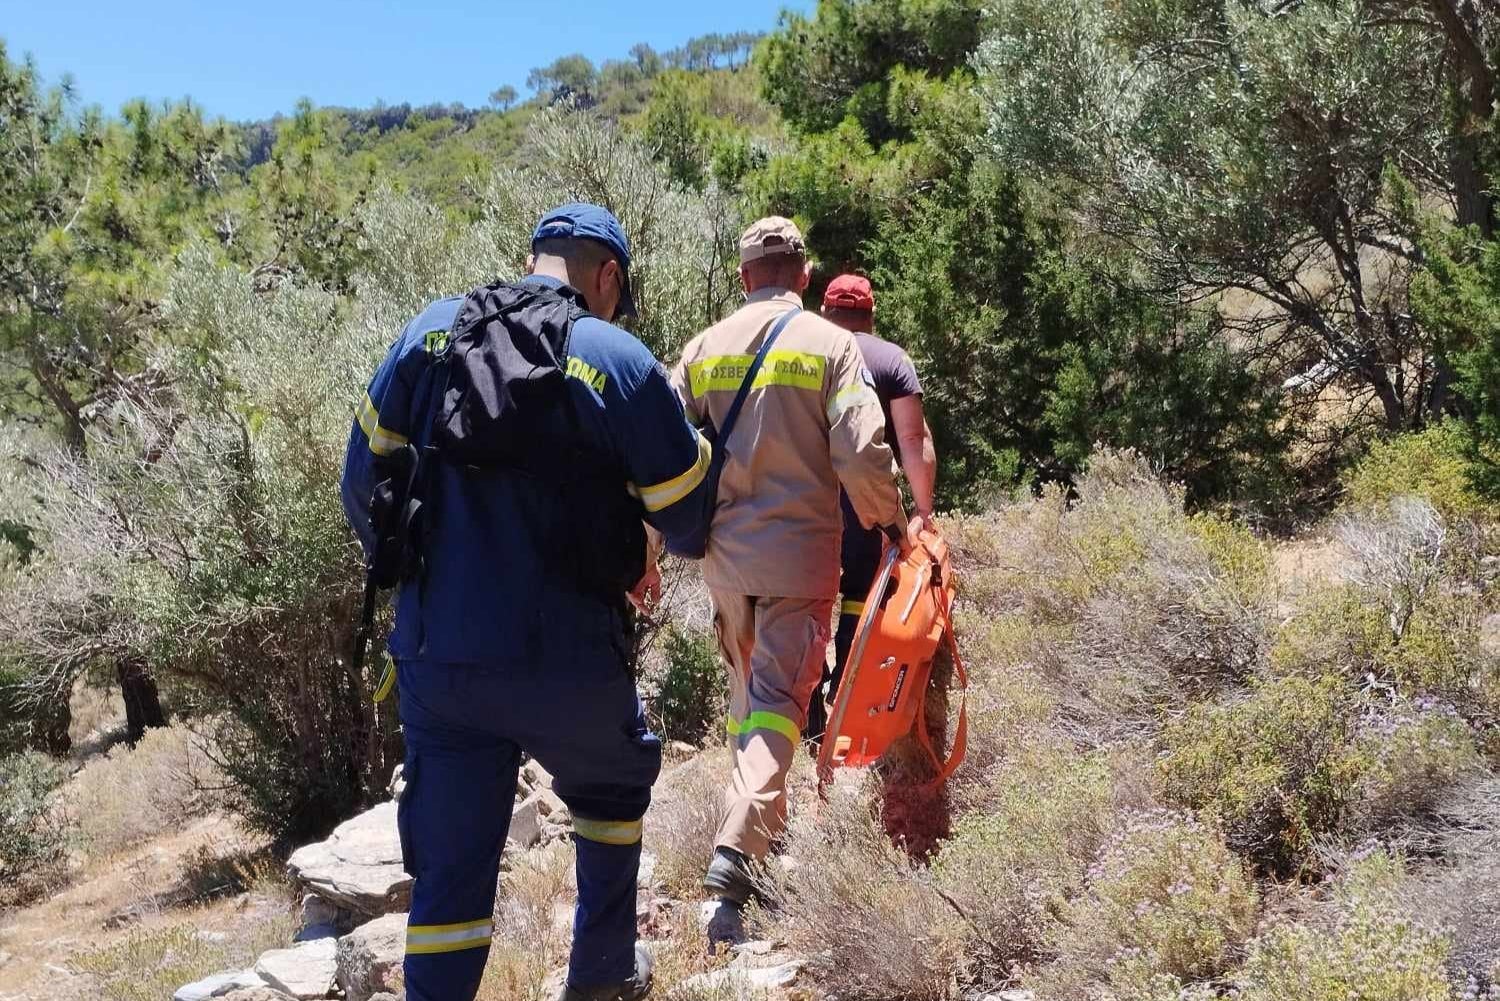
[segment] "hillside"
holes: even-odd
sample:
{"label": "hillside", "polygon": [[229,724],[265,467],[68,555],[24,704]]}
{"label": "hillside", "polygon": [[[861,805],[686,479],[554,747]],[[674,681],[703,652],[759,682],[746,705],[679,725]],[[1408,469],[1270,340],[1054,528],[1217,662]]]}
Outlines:
{"label": "hillside", "polygon": [[[1269,546],[1222,521],[1183,515],[1179,497],[1128,455],[1101,457],[1070,508],[1057,495],[945,523],[962,575],[959,631],[971,679],[971,756],[938,806],[943,842],[913,855],[910,775],[843,775],[821,803],[803,758],[786,852],[764,879],[775,906],[756,920],[757,946],[712,960],[701,952],[696,885],[711,842],[727,758],[722,747],[675,744],[648,820],[640,927],[658,956],[661,996],[689,1001],[728,998],[1167,998],[1340,999],[1352,996],[1400,1001],[1490,996],[1500,961],[1500,798],[1495,721],[1500,708],[1500,566],[1494,525],[1445,518],[1412,494],[1374,502],[1298,542]],[[86,831],[112,838],[87,854],[68,891],[0,922],[0,992],[31,998],[150,999],[289,943],[296,927],[332,920],[338,935],[401,905],[404,877],[380,858],[399,858],[389,812],[339,830],[332,845],[354,846],[359,823],[371,829],[369,847],[294,852],[291,883],[212,803],[187,794],[194,758],[179,731],[88,760],[62,791]],[[529,765],[496,912],[497,935],[482,998],[533,999],[567,956],[571,867],[565,811]],[[335,964],[363,1001],[400,949],[372,929],[355,937],[374,951]],[[109,814],[146,783],[179,796],[124,842]],[[658,660],[648,690],[682,665]]]}

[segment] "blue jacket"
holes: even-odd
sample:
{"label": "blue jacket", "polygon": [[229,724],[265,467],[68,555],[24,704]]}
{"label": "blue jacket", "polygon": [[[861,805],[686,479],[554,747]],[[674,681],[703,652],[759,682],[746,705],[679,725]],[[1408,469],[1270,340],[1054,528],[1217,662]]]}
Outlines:
{"label": "blue jacket", "polygon": [[[621,646],[623,622],[618,607],[580,592],[552,569],[525,512],[538,510],[536,486],[505,470],[464,468],[438,460],[431,469],[426,501],[429,530],[425,574],[399,588],[390,651],[395,658],[451,662],[538,661]],[[667,375],[646,347],[628,333],[591,315],[573,325],[566,380],[590,444],[616,459],[631,481],[621,486],[640,497],[644,519],[670,539],[696,530],[704,512],[703,492],[711,448],[688,423]],[[406,326],[374,376],[351,429],[341,490],[345,512],[369,556],[373,542],[368,513],[377,457],[413,441],[420,449],[428,433],[433,349],[443,343],[464,297],[435,301]],[[526,280],[559,287],[557,280],[534,275]]]}

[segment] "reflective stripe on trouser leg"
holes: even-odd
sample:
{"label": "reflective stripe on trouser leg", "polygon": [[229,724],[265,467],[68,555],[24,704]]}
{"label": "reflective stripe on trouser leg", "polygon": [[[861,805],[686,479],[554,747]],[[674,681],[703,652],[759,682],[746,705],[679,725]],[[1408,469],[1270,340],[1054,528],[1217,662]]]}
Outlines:
{"label": "reflective stripe on trouser leg", "polygon": [[758,598],[715,592],[716,628],[731,682],[729,728],[734,737],[734,770],[725,797],[725,814],[715,841],[755,859],[764,857],[785,823],[786,804],[785,785],[806,716],[807,705],[821,679],[826,659],[831,599]]}
{"label": "reflective stripe on trouser leg", "polygon": [[405,865],[413,880],[404,970],[407,1001],[473,1001],[482,979],[491,941],[495,889],[516,786],[520,751],[512,741],[454,723],[462,706],[473,701],[489,702],[492,694],[471,687],[479,678],[464,666],[401,662],[398,689],[407,748],[406,788],[397,808]]}
{"label": "reflective stripe on trouser leg", "polygon": [[426,954],[461,951],[467,949],[487,947],[493,934],[492,920],[486,919],[442,925],[407,925],[406,954]]}

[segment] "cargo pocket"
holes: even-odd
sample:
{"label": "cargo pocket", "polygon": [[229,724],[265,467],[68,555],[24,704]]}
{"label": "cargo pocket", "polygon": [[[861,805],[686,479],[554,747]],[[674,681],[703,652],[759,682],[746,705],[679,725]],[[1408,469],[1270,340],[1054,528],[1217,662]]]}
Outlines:
{"label": "cargo pocket", "polygon": [[831,631],[828,617],[811,616],[808,620],[808,644],[803,656],[793,690],[801,717],[799,723],[802,728],[806,728],[808,708],[814,693],[822,683],[827,667],[827,657]]}
{"label": "cargo pocket", "polygon": [[403,869],[408,876],[417,877],[417,862],[414,851],[415,839],[412,832],[413,820],[413,811],[421,789],[420,771],[421,767],[420,758],[414,754],[408,754],[404,763],[402,775],[405,786],[397,805],[397,826]]}

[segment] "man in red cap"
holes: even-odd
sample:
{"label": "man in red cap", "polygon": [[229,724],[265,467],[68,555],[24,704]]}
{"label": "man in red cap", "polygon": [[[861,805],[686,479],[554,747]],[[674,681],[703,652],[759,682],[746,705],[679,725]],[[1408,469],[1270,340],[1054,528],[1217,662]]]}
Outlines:
{"label": "man in red cap", "polygon": [[[914,364],[904,350],[874,334],[874,296],[869,280],[859,275],[845,274],[836,277],[826,288],[821,312],[824,318],[853,333],[875,387],[886,421],[885,441],[892,443],[913,495],[916,517],[929,524],[933,513],[936,460],[934,442],[923,412],[922,389]],[[841,549],[840,616],[835,642],[836,659],[828,694],[836,692],[868,591],[873,582],[883,546],[881,532],[864,528],[846,497],[841,498],[844,524]],[[814,698],[808,736],[820,736],[827,720],[823,698]]]}

